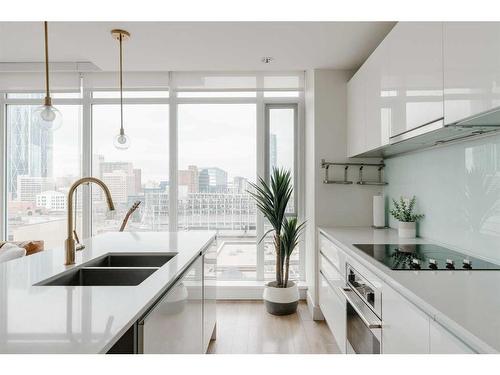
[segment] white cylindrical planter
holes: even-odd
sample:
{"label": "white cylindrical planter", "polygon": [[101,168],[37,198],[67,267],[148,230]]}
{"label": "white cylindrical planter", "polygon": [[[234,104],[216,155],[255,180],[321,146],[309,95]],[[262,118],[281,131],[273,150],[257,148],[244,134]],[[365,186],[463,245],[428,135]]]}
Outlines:
{"label": "white cylindrical planter", "polygon": [[288,288],[279,288],[275,287],[277,281],[273,281],[266,284],[263,294],[263,297],[267,311],[271,314],[276,315],[287,315],[295,313],[297,309],[299,298],[299,293],[297,284],[291,281],[288,282]]}
{"label": "white cylindrical planter", "polygon": [[416,222],[399,222],[398,227],[398,234],[400,238],[415,238],[416,236]]}

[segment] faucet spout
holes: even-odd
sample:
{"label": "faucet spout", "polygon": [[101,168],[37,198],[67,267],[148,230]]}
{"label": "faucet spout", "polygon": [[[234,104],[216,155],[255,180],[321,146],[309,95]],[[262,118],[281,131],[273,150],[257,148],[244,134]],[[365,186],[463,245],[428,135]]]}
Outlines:
{"label": "faucet spout", "polygon": [[105,183],[99,179],[92,177],[83,177],[73,183],[69,190],[67,198],[67,238],[65,242],[65,265],[70,265],[75,264],[75,255],[76,251],[75,246],[75,241],[73,233],[73,198],[76,191],[79,186],[83,184],[94,183],[101,187],[105,194],[108,207],[111,212],[115,210],[113,201],[109,190]]}

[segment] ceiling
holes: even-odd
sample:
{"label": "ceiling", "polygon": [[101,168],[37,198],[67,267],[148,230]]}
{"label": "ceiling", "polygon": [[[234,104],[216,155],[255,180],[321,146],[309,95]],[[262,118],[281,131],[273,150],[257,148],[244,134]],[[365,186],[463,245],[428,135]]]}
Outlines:
{"label": "ceiling", "polygon": [[[110,29],[121,28],[131,32],[131,39],[124,44],[124,69],[131,71],[204,71],[227,70],[240,71],[251,70],[302,70],[316,68],[355,69],[359,67],[390,30],[394,22],[54,22],[49,24],[49,44],[51,61],[64,62],[91,62],[104,71],[117,70],[118,44],[110,35]],[[43,62],[43,22],[0,22],[0,62]],[[275,60],[270,64],[263,64],[260,59],[265,56],[272,56]]]}

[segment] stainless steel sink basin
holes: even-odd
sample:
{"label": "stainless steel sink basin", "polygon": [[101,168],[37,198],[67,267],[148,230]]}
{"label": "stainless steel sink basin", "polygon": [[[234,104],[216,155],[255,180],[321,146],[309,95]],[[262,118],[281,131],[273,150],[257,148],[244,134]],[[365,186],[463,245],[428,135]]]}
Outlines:
{"label": "stainless steel sink basin", "polygon": [[161,267],[175,256],[175,253],[144,253],[110,253],[98,258],[92,260],[82,265],[85,267]]}
{"label": "stainless steel sink basin", "polygon": [[43,286],[133,286],[138,285],[155,272],[158,268],[154,267],[150,268],[91,268],[82,267],[69,271],[65,272],[34,285]]}

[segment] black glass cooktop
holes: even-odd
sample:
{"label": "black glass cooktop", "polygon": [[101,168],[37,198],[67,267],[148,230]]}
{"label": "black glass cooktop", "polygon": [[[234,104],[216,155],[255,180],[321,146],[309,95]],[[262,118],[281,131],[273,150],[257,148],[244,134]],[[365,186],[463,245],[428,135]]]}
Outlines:
{"label": "black glass cooktop", "polygon": [[354,244],[354,246],[393,270],[500,270],[500,265],[476,258],[441,246],[430,244]]}

